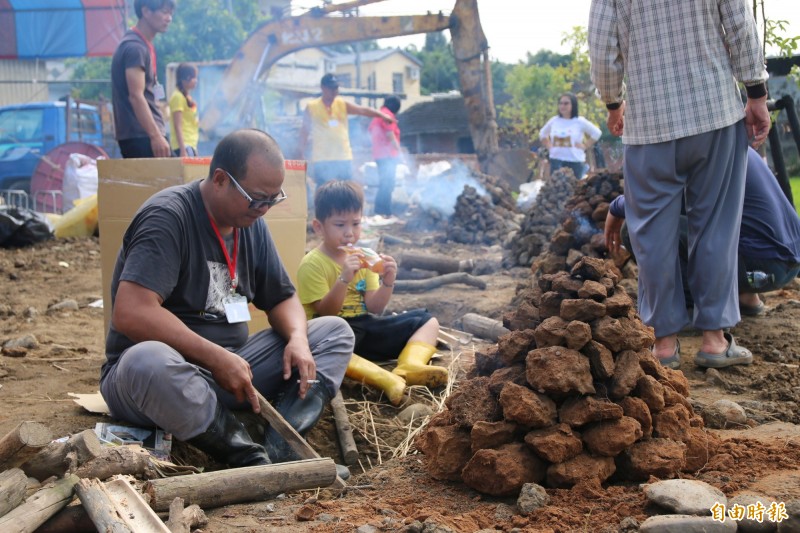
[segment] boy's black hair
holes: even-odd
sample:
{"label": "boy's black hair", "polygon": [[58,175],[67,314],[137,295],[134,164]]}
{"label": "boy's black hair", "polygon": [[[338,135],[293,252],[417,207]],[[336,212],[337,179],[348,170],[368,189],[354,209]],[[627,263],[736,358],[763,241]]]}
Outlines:
{"label": "boy's black hair", "polygon": [[142,11],[143,7],[146,7],[152,11],[156,11],[163,8],[174,10],[176,6],[175,0],[134,0],[134,9],[138,19],[142,19]]}
{"label": "boy's black hair", "polygon": [[[565,92],[559,96],[559,100],[564,97],[570,98],[571,104],[571,114],[570,118],[574,118],[578,117],[578,102],[577,98],[575,94],[571,92]],[[559,114],[560,117],[560,111]]]}
{"label": "boy's black hair", "polygon": [[362,187],[357,183],[352,181],[328,181],[316,189],[314,197],[314,203],[315,217],[318,221],[323,222],[330,217],[338,213],[357,212],[363,211],[364,196]]}
{"label": "boy's black hair", "polygon": [[384,101],[383,106],[390,110],[395,115],[399,110],[401,106],[401,103],[399,98],[395,96],[387,96]]}

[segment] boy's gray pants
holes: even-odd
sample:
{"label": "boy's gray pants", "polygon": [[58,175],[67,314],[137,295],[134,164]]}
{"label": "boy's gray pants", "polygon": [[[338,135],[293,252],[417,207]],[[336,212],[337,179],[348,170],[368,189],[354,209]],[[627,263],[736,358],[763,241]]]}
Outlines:
{"label": "boy's gray pants", "polygon": [[[211,424],[218,400],[229,408],[242,408],[250,406],[238,403],[233,395],[221,389],[214,381],[209,371],[187,361],[176,351],[164,343],[146,340],[124,351],[100,384],[101,392],[113,417],[143,427],[159,427],[183,442],[205,431]],[[308,340],[316,365],[317,376],[327,387],[332,397],[338,390],[353,351],[354,336],[348,324],[340,317],[322,317],[308,321]],[[251,336],[236,353],[249,362],[253,375],[253,385],[260,393],[268,398],[275,396],[287,383],[283,380],[283,356],[285,341],[270,328]],[[289,380],[298,378],[294,373]]]}

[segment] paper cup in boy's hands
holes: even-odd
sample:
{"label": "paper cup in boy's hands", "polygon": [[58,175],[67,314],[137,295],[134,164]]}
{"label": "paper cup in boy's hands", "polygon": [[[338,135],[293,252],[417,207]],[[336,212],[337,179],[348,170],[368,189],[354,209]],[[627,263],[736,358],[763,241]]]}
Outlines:
{"label": "paper cup in boy's hands", "polygon": [[356,247],[351,245],[339,246],[338,248],[348,254],[358,254],[361,260],[361,264],[362,268],[367,268],[376,273],[382,273],[384,269],[384,264],[382,259],[378,253],[369,248]]}

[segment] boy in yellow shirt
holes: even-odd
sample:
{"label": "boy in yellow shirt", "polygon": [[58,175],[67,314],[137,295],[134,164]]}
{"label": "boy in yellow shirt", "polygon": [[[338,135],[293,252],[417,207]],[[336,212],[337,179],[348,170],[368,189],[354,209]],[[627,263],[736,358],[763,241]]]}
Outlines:
{"label": "boy in yellow shirt", "polygon": [[[401,403],[406,385],[442,386],[448,381],[447,368],[427,365],[434,353],[439,327],[438,321],[424,309],[417,309],[397,315],[381,316],[391,297],[397,273],[397,263],[391,256],[374,254],[353,246],[360,239],[364,197],[359,184],[349,181],[330,181],[320,186],[314,195],[315,217],[312,223],[315,232],[323,241],[303,258],[298,271],[298,293],[308,318],[333,315],[342,317],[350,324],[355,336],[355,351],[364,356],[353,354],[346,372],[347,376],[383,390],[393,405]],[[389,360],[397,357],[397,367],[390,373],[373,362]]]}

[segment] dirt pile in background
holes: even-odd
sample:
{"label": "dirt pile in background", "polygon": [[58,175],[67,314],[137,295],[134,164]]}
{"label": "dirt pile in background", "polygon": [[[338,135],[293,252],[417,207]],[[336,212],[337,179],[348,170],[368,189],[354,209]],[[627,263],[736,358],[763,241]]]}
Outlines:
{"label": "dirt pile in background", "polygon": [[564,207],[563,223],[552,235],[548,246],[532,263],[532,268],[545,274],[568,270],[583,256],[594,257],[603,257],[606,251],[603,234],[604,223],[611,201],[622,193],[622,175],[602,172],[579,182],[572,197],[567,201]]}
{"label": "dirt pile in background", "polygon": [[672,477],[682,471],[693,472],[705,465],[719,443],[704,431],[703,422],[687,399],[689,384],[682,373],[663,368],[652,355],[653,331],[642,324],[627,293],[616,285],[618,277],[603,259],[582,257],[569,272],[543,275],[535,289],[528,292],[527,303],[505,320],[513,331],[483,353],[476,353],[476,376],[466,382],[446,401],[447,409],[433,418],[415,444],[427,457],[427,468],[435,479],[459,481],[478,491],[497,496],[517,494],[524,483],[541,483],[553,488],[568,488],[588,479],[603,483],[614,475],[617,479],[646,480],[651,476]]}
{"label": "dirt pile in background", "polygon": [[530,266],[536,258],[547,246],[554,231],[563,221],[563,214],[567,201],[573,196],[575,189],[579,182],[575,177],[571,169],[563,168],[554,172],[544,183],[538,193],[532,206],[528,209],[519,231],[505,243],[507,251],[504,258],[504,266]]}
{"label": "dirt pile in background", "polygon": [[653,331],[641,323],[632,300],[620,279],[635,277],[635,270],[628,268],[627,277],[618,267],[627,265],[627,256],[618,262],[602,259],[606,252],[602,230],[610,202],[622,192],[622,175],[602,172],[577,183],[557,174],[561,181],[544,188],[513,242],[510,258],[530,263],[533,273],[529,286],[521,286],[514,301],[516,308],[504,316],[504,325],[513,331],[488,350],[476,353],[475,377],[464,383],[447,402],[447,410],[435,417],[415,444],[427,457],[427,467],[433,478],[461,481],[476,490],[494,495],[517,494],[524,483],[534,482],[565,489],[589,478],[601,483],[610,479],[646,480],[650,475],[668,477],[700,469],[713,453],[717,442],[703,430],[703,421],[688,401],[688,383],[683,374],[663,368],[652,356]]}
{"label": "dirt pile in background", "polygon": [[503,242],[519,230],[519,222],[521,216],[513,200],[512,192],[507,182],[493,176],[473,171],[472,175],[480,184],[487,194],[482,194],[475,187],[465,186],[463,191],[456,200],[454,214],[450,217],[446,232],[447,240],[463,244],[485,244],[490,245]]}

